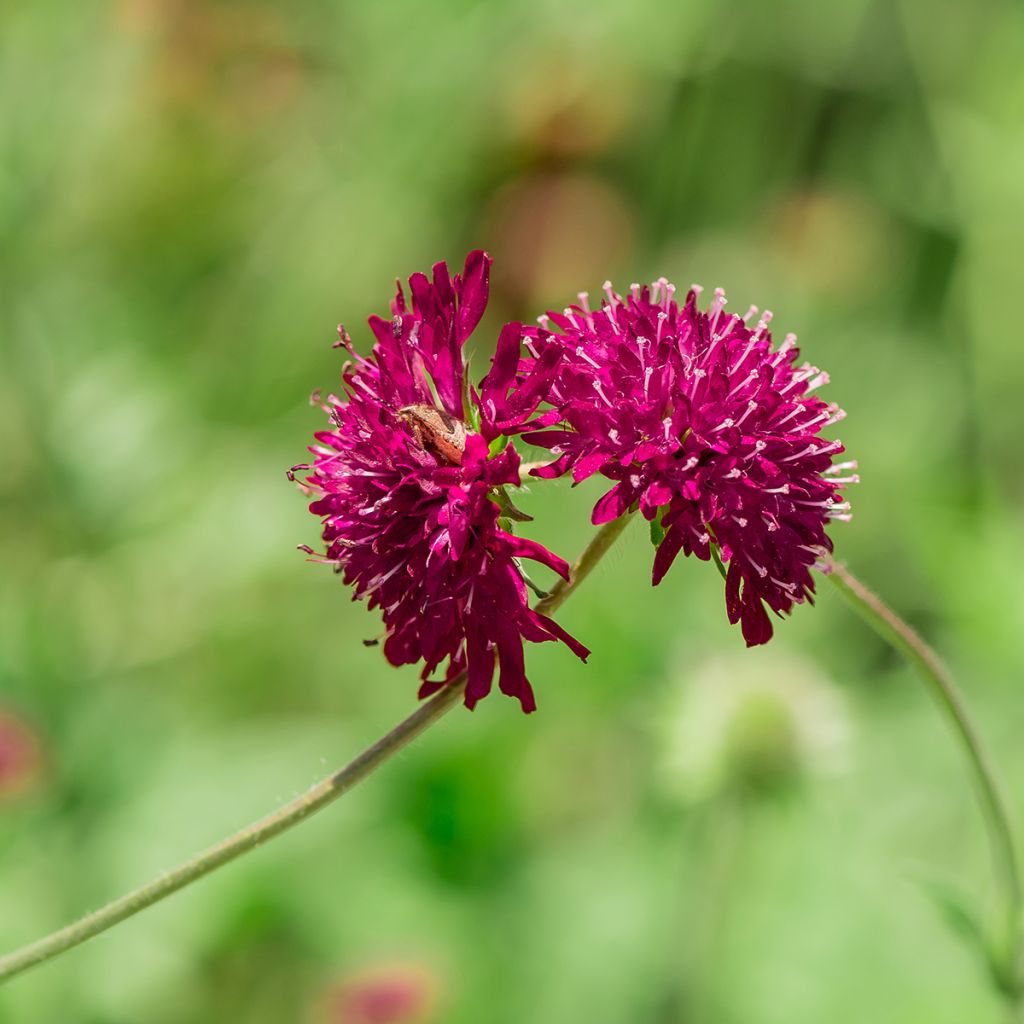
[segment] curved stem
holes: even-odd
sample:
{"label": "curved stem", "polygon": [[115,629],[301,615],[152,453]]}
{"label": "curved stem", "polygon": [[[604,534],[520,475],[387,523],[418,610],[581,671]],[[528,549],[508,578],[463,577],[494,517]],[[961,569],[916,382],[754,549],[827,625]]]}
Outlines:
{"label": "curved stem", "polygon": [[631,514],[627,513],[622,516],[604,524],[600,527],[573,566],[568,580],[559,579],[547,596],[541,599],[535,606],[535,610],[543,614],[549,614],[558,609],[569,595],[589,574],[618,538],[630,521]]}
{"label": "curved stem", "polygon": [[1006,907],[1006,966],[1011,973],[1007,979],[1016,983],[1017,956],[1024,899],[1018,859],[1008,808],[995,764],[967,708],[963,697],[950,672],[937,655],[922,638],[840,563],[828,558],[829,578],[861,616],[916,667],[950,722],[968,758],[988,829],[997,876],[1004,895]]}
{"label": "curved stem", "polygon": [[[30,968],[80,944],[162,900],[298,824],[342,796],[415,739],[454,706],[462,696],[466,681],[463,673],[345,767],[329,775],[299,797],[173,869],[72,924],[0,959],[0,983]],[[583,580],[621,532],[626,518],[605,525],[596,533],[575,564],[568,582],[562,581],[538,606],[546,614],[557,609]]]}

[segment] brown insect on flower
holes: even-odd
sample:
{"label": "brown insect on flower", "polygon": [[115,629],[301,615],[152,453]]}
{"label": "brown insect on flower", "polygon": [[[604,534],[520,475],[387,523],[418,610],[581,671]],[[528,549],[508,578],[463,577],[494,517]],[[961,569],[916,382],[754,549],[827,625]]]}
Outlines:
{"label": "brown insect on flower", "polygon": [[414,404],[397,409],[397,416],[410,427],[417,442],[425,450],[454,465],[461,465],[466,443],[467,431],[463,422],[453,417],[444,410],[428,404]]}

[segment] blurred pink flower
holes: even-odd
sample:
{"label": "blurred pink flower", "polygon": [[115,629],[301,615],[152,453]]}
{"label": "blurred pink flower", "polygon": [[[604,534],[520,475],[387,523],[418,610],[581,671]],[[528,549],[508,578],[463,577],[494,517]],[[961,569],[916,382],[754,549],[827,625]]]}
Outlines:
{"label": "blurred pink flower", "polygon": [[421,1024],[428,1019],[435,1002],[436,983],[430,974],[421,966],[397,964],[369,969],[352,976],[328,993],[326,1001],[325,1024]]}
{"label": "blurred pink flower", "polygon": [[0,800],[18,795],[28,788],[37,778],[41,767],[41,755],[39,741],[26,724],[10,713],[0,710]]}

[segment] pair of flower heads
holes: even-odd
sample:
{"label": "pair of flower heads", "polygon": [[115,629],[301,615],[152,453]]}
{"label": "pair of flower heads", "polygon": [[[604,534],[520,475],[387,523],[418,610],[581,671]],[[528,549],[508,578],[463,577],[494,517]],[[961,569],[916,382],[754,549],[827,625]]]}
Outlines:
{"label": "pair of flower heads", "polygon": [[830,520],[850,518],[840,489],[857,480],[852,462],[835,462],[844,446],[819,435],[844,414],[812,393],[829,377],[799,359],[793,334],[774,347],[767,313],[728,314],[721,288],[701,310],[701,288],[693,286],[681,301],[665,278],[620,296],[608,283],[599,308],[592,309],[585,292],[572,307],[540,316],[535,326],[509,322],[501,329],[490,370],[477,387],[470,383],[463,350],[487,305],[491,258],[475,250],[454,277],[443,262],[410,277],[408,297],[399,282],[389,318],[369,318],[376,342],[369,357],[360,356],[342,326],[338,344],[352,355],[343,372],[343,393],[323,401],[330,428],[316,433],[311,462],[289,472],[309,471],[302,484],[323,524],[324,559],[384,618],[384,655],[394,666],[422,663],[420,697],[426,697],[466,673],[465,704],[471,708],[491,690],[496,672],[500,690],[532,712],[536,704],[524,665],[524,642],[561,641],[583,660],[590,651],[539,608],[531,607],[523,560],[538,561],[568,580],[568,562],[512,529],[518,513],[507,492],[522,482],[517,442],[550,452],[551,459],[529,470],[531,477],[585,479],[599,473],[611,485],[592,509],[592,523],[600,526],[638,509],[651,525],[656,586],[681,553],[715,561],[724,577],[727,615],[752,647],[773,636],[768,609],[781,615],[814,594],[812,571],[833,548],[825,530]]}

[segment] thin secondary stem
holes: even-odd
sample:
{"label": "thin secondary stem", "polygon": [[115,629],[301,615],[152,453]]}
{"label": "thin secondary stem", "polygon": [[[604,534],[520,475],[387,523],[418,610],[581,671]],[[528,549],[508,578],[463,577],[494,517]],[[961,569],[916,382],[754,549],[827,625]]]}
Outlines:
{"label": "thin secondary stem", "polygon": [[541,599],[535,607],[538,612],[549,614],[558,609],[570,594],[589,574],[618,538],[630,521],[632,515],[628,513],[602,525],[573,566],[568,580],[559,579],[547,596]]}
{"label": "thin secondary stem", "polygon": [[[0,959],[0,983],[79,945],[153,905],[288,830],[338,799],[416,738],[454,706],[462,696],[467,681],[462,674],[346,766],[328,776],[299,797],[145,885],[121,897],[76,922]],[[547,614],[555,610],[565,601],[617,538],[625,525],[625,518],[604,525],[598,530],[572,569],[569,581],[563,581],[536,607]]]}
{"label": "thin secondary stem", "polygon": [[830,559],[830,579],[859,614],[917,668],[952,725],[968,758],[988,828],[996,871],[1006,901],[1006,968],[1015,973],[1024,902],[1018,857],[1008,809],[996,767],[950,672],[937,655],[922,638],[840,563]]}

